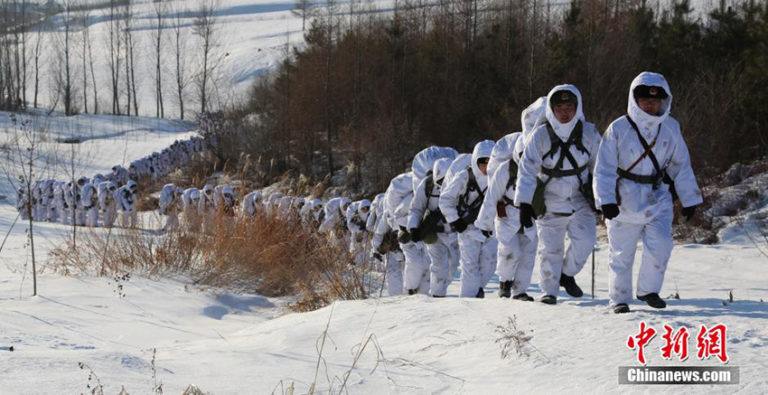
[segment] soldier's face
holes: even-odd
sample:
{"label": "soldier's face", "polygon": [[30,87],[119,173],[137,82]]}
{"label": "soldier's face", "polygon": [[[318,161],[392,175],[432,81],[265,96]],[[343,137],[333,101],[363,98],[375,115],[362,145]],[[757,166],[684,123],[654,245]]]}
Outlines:
{"label": "soldier's face", "polygon": [[481,172],[485,175],[487,175],[487,167],[489,159],[487,158],[482,158],[478,160],[478,167]]}
{"label": "soldier's face", "polygon": [[553,111],[556,118],[559,122],[564,124],[570,122],[576,114],[576,104],[572,103],[562,103],[554,106]]}
{"label": "soldier's face", "polygon": [[651,115],[659,115],[660,110],[661,108],[662,100],[657,98],[638,98],[637,101],[638,107],[642,109],[645,112]]}

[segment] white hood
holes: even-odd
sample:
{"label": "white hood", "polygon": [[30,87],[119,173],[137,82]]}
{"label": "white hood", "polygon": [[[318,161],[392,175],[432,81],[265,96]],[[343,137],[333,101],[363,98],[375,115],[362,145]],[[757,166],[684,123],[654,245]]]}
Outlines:
{"label": "white hood", "polygon": [[[358,203],[356,210],[358,215],[363,222],[365,222],[370,212],[371,204],[370,200],[364,199],[355,203]],[[369,212],[363,212],[362,209],[367,207],[368,211]]]}
{"label": "white hood", "polygon": [[350,199],[346,197],[341,197],[340,199],[339,208],[342,215],[344,214],[344,210],[352,203],[351,199]]}
{"label": "white hood", "polygon": [[407,195],[413,193],[412,185],[413,177],[413,172],[408,172],[399,175],[392,179],[388,188],[387,188],[384,207],[388,213],[394,214],[396,209]]}
{"label": "white hood", "polygon": [[495,145],[495,142],[491,140],[483,140],[475,145],[472,155],[471,166],[472,171],[477,181],[478,185],[481,189],[485,189],[487,185],[487,175],[483,174],[480,170],[477,164],[478,159],[483,158],[490,158],[492,152]]}
{"label": "white hood", "polygon": [[[582,105],[583,101],[579,90],[574,85],[568,84],[555,86],[547,95],[546,118],[551,125],[556,135],[563,141],[567,141],[569,138],[572,131],[578,122],[579,121],[584,122],[585,118],[584,117]],[[560,123],[555,116],[551,104],[553,94],[564,90],[569,91],[577,97],[577,107],[575,116],[568,123],[564,124]]]}
{"label": "white hood", "polygon": [[457,173],[464,170],[469,167],[472,160],[472,155],[467,153],[462,153],[457,156],[451,163],[448,170],[445,175],[443,185],[446,185],[454,176]]}
{"label": "white hood", "polygon": [[536,128],[540,124],[546,120],[545,115],[547,97],[540,97],[530,105],[522,112],[521,117],[522,133],[526,136]]}
{"label": "white hood", "polygon": [[431,146],[423,150],[416,154],[412,163],[412,171],[413,175],[412,184],[412,189],[415,191],[421,182],[429,173],[433,171],[433,166],[435,161],[441,158],[455,159],[458,153],[454,148],[446,147]]}
{"label": "white hood", "polygon": [[492,175],[501,163],[512,158],[517,140],[522,136],[522,132],[514,132],[516,133],[511,133],[503,137],[496,142],[491,154],[488,166],[488,176]]}
{"label": "white hood", "polygon": [[441,158],[434,162],[432,170],[433,178],[434,181],[437,182],[443,179],[446,175],[453,160],[454,159],[448,158]]}
{"label": "white hood", "polygon": [[[647,139],[654,136],[658,127],[669,115],[671,109],[672,99],[671,91],[667,82],[663,75],[651,72],[642,72],[632,81],[628,96],[628,106],[627,113],[637,125],[643,135]],[[653,86],[663,88],[669,97],[662,100],[661,115],[655,116],[647,113],[638,107],[633,94],[635,88],[640,85]]]}

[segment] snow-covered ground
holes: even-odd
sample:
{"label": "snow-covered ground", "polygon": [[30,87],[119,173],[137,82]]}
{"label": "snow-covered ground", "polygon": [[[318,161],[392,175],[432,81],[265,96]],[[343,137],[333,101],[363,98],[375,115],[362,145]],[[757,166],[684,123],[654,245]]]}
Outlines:
{"label": "snow-covered ground", "polygon": [[[108,393],[116,393],[124,386],[129,393],[150,393],[158,382],[166,393],[181,393],[190,383],[216,394],[282,392],[293,385],[298,393],[306,393],[314,381],[318,392],[339,392],[346,373],[349,393],[516,393],[543,390],[547,392],[728,392],[761,393],[768,391],[768,357],[768,259],[751,243],[738,238],[722,245],[677,245],[673,252],[662,297],[679,292],[680,300],[669,299],[669,308],[658,312],[638,303],[631,306],[634,313],[617,316],[607,310],[607,252],[604,242],[596,255],[596,298],[571,299],[562,293],[558,306],[503,300],[490,293],[485,300],[458,299],[458,280],[449,289],[449,298],[438,300],[416,295],[344,302],[310,313],[291,313],[285,308],[286,300],[197,287],[184,277],[147,279],[135,276],[126,281],[88,276],[67,277],[51,272],[45,254],[60,244],[69,229],[57,224],[37,224],[37,255],[42,261],[37,298],[32,294],[25,224],[17,224],[0,254],[0,394],[88,392],[90,368]],[[677,328],[685,326],[692,332],[689,346],[691,355],[686,362],[662,361],[660,333],[645,351],[650,365],[721,365],[717,360],[699,361],[696,357],[696,329],[701,325],[727,324],[729,366],[740,367],[740,384],[731,386],[618,386],[618,366],[636,366],[636,354],[625,346],[628,337],[637,334],[641,320],[661,332],[665,323]],[[87,138],[78,149],[85,154],[81,167],[84,174],[107,171],[114,164],[141,157],[189,134],[192,125],[166,121],[97,116],[82,116],[74,118],[40,118],[48,123],[52,141],[74,135]],[[499,326],[505,326],[514,314],[518,328],[528,336],[521,353],[502,359]],[[4,236],[16,216],[12,196],[0,202],[0,237]],[[589,292],[589,265],[576,279]],[[0,192],[9,192],[8,180],[0,178]],[[541,296],[535,284],[530,294]],[[498,284],[494,280],[488,291],[495,291]],[[735,301],[726,302],[731,291]],[[366,347],[356,359],[361,344]]]}
{"label": "snow-covered ground", "polygon": [[[179,393],[191,383],[213,393],[267,393],[294,385],[298,393],[305,393],[315,379],[319,392],[340,388],[344,375],[351,370],[346,386],[351,393],[515,393],[542,390],[549,393],[571,390],[592,393],[659,390],[664,393],[725,391],[763,394],[767,389],[768,308],[765,272],[766,259],[750,247],[731,246],[678,246],[674,252],[664,295],[678,291],[681,297],[662,312],[634,304],[635,313],[617,316],[606,310],[606,251],[598,252],[597,299],[573,300],[563,296],[558,306],[487,298],[483,301],[457,298],[435,299],[419,296],[343,302],[311,313],[285,314],[280,301],[255,295],[236,295],[224,291],[195,289],[183,279],[132,279],[123,283],[125,298],[117,296],[115,280],[103,278],[70,278],[47,274],[40,277],[40,297],[29,297],[28,277],[21,293],[21,275],[0,267],[0,348],[14,345],[16,352],[0,351],[0,385],[4,393],[73,393],[86,391],[88,372],[77,368],[82,361],[97,374],[107,393],[116,393],[123,385],[131,393],[150,393],[153,387],[152,350],[156,348],[155,375],[167,393]],[[687,362],[663,362],[659,353],[661,335],[645,350],[650,365],[720,365],[718,361],[698,361],[695,356],[695,330],[700,325],[727,324],[729,365],[740,367],[741,378],[739,386],[655,387],[630,387],[617,385],[617,367],[636,365],[635,354],[626,347],[627,336],[636,334],[641,320],[660,331],[665,323],[692,330],[691,356]],[[522,354],[501,359],[498,328],[515,314],[518,328],[531,337]],[[326,325],[328,330],[318,369],[318,352]],[[588,285],[588,273],[577,276],[581,285]],[[357,363],[355,356],[360,344],[367,344]],[[723,304],[732,289],[735,302]],[[456,296],[458,288],[454,282],[449,293]]]}

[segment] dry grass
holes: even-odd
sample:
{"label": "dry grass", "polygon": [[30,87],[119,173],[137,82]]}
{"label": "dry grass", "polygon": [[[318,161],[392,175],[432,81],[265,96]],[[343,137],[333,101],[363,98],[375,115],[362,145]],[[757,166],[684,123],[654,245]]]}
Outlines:
{"label": "dry grass", "polygon": [[204,221],[202,231],[197,231],[184,220],[179,230],[161,234],[141,229],[116,229],[108,233],[103,230],[81,232],[76,247],[70,243],[53,251],[53,264],[57,271],[66,274],[84,273],[105,276],[128,273],[153,276],[181,273],[191,276],[197,283],[271,296],[296,295],[296,301],[291,307],[302,312],[317,309],[337,300],[366,298],[380,287],[380,274],[370,265],[354,266],[352,257],[348,252],[345,243],[325,238],[312,229],[305,228],[298,221],[261,215],[254,218],[237,218],[220,213],[208,221]]}

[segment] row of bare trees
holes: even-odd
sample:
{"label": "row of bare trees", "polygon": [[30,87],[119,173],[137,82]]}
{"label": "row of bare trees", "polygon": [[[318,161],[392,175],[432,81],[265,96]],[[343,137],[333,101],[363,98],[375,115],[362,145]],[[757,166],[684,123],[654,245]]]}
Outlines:
{"label": "row of bare trees", "polygon": [[[50,95],[47,104],[51,109],[60,108],[68,115],[79,113],[109,113],[117,115],[139,115],[142,102],[137,85],[148,82],[153,85],[155,103],[154,116],[165,118],[169,97],[178,105],[179,113],[167,115],[183,118],[191,107],[187,102],[192,100],[200,104],[199,112],[210,110],[213,84],[224,57],[216,12],[219,6],[217,0],[198,0],[193,10],[180,3],[154,2],[152,6],[153,24],[146,43],[136,31],[133,0],[111,0],[102,4],[91,4],[74,0],[64,0],[56,7],[52,1],[45,6],[25,0],[1,0],[0,5],[0,79],[0,109],[12,110],[43,106],[45,91]],[[141,78],[142,70],[154,68],[154,78]],[[189,53],[194,53],[200,64],[190,64]],[[50,78],[50,89],[45,89],[46,77]],[[100,81],[98,75],[108,75],[107,81]],[[98,23],[106,29],[92,29]],[[197,38],[191,43],[190,36]]]}

